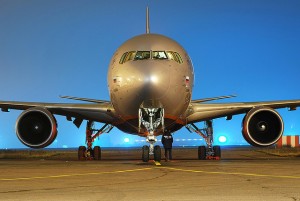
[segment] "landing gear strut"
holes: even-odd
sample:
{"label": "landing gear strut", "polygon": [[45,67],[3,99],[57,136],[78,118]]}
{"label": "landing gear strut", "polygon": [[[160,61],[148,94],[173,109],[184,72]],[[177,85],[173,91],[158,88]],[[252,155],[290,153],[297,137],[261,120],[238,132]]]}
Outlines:
{"label": "landing gear strut", "polygon": [[198,134],[202,137],[203,137],[206,143],[206,146],[199,146],[198,149],[198,159],[201,160],[206,160],[204,159],[213,160],[220,160],[221,156],[221,150],[220,146],[213,146],[213,129],[212,122],[213,121],[209,120],[205,122],[205,127],[204,129],[200,129],[194,124],[187,125],[186,127],[190,132],[194,132]]}
{"label": "landing gear strut", "polygon": [[164,128],[164,109],[162,108],[140,108],[139,111],[139,129],[141,129],[141,125],[142,125],[146,128],[148,132],[147,141],[149,144],[149,146],[146,146],[146,145],[142,147],[142,161],[144,162],[148,162],[150,158],[150,155],[154,155],[154,160],[156,161],[160,161],[161,159],[161,149],[159,145],[154,146],[154,145],[157,140],[154,134],[154,131],[161,125],[162,128]]}
{"label": "landing gear strut", "polygon": [[87,146],[80,146],[78,150],[78,159],[81,160],[101,160],[101,150],[100,146],[95,146],[93,149],[92,143],[93,145],[94,140],[102,134],[105,133],[109,133],[113,127],[113,126],[106,124],[100,129],[93,129],[94,123],[93,121],[87,121],[86,132],[86,142]]}

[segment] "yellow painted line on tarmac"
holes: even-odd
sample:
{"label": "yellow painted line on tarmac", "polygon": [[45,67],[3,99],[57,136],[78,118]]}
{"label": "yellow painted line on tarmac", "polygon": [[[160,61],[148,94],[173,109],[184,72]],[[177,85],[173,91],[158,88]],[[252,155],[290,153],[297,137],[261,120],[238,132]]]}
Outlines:
{"label": "yellow painted line on tarmac", "polygon": [[161,166],[161,163],[158,161],[154,161],[154,164],[157,166]]}
{"label": "yellow painted line on tarmac", "polygon": [[152,168],[140,168],[138,169],[131,169],[125,170],[107,171],[103,172],[89,173],[69,174],[57,175],[48,176],[44,176],[28,177],[10,178],[0,178],[0,181],[11,181],[28,180],[43,179],[60,178],[68,177],[83,176],[97,175],[108,174],[124,173],[133,172],[144,171],[154,169]]}
{"label": "yellow painted line on tarmac", "polygon": [[211,171],[195,170],[183,169],[179,168],[163,167],[157,167],[161,169],[166,169],[171,170],[185,172],[199,173],[210,174],[228,175],[251,176],[256,177],[261,177],[278,178],[295,179],[300,179],[300,176],[296,176],[282,175],[276,175],[260,174],[250,173],[232,172],[219,172]]}
{"label": "yellow painted line on tarmac", "polygon": [[0,181],[10,181],[31,180],[42,179],[63,178],[69,177],[84,176],[97,175],[110,174],[125,173],[134,172],[145,171],[149,170],[162,169],[170,170],[179,172],[196,173],[208,174],[223,175],[232,175],[245,176],[258,177],[275,178],[279,178],[284,179],[282,178],[289,179],[300,179],[300,176],[282,175],[259,174],[253,173],[230,172],[210,171],[197,170],[167,167],[161,166],[161,162],[155,161],[154,162],[157,167],[140,168],[136,169],[121,170],[111,171],[100,172],[90,173],[70,174],[55,175],[49,176],[24,177],[14,178],[0,178]]}

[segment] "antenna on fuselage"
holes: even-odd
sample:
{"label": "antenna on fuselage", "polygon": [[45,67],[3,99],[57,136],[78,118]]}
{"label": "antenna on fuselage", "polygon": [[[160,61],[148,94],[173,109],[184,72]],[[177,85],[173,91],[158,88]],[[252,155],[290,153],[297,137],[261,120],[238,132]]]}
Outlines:
{"label": "antenna on fuselage", "polygon": [[149,18],[149,8],[147,5],[146,12],[146,34],[149,34],[150,32]]}

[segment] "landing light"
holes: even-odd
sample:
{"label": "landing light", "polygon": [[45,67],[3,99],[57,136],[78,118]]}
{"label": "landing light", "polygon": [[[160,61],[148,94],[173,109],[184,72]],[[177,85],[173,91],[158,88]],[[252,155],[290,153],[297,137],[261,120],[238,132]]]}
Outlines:
{"label": "landing light", "polygon": [[220,143],[225,143],[227,140],[228,139],[224,136],[220,136],[218,139]]}

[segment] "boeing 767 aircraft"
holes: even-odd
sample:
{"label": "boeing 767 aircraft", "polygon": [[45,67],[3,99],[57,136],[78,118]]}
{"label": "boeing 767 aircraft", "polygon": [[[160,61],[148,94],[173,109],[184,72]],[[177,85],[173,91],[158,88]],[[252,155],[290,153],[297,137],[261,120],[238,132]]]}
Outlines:
{"label": "boeing 767 aircraft", "polygon": [[[265,147],[275,144],[283,134],[284,126],[281,116],[275,109],[287,107],[294,111],[300,104],[300,100],[295,100],[260,102],[225,103],[208,103],[209,101],[232,97],[234,96],[223,96],[205,99],[191,100],[194,83],[194,74],[192,62],[188,54],[181,45],[166,36],[150,33],[149,16],[147,8],[146,33],[129,39],[116,50],[111,60],[107,77],[110,101],[65,96],[61,97],[87,102],[79,104],[44,103],[30,102],[0,101],[0,107],[3,112],[7,112],[11,109],[23,110],[16,122],[16,134],[20,141],[25,145],[32,148],[43,148],[51,144],[57,136],[57,122],[54,115],[62,115],[79,127],[83,121],[87,120],[86,138],[87,146],[80,146],[78,150],[78,159],[92,158],[96,160],[101,159],[101,148],[97,146],[93,147],[93,142],[95,138],[105,132],[109,132],[114,126],[124,132],[145,137],[150,145],[142,147],[142,161],[148,162],[152,154],[155,161],[161,161],[161,150],[159,146],[155,145],[156,137],[166,132],[175,132],[185,126],[191,132],[195,132],[205,138],[207,146],[198,146],[198,159],[220,158],[221,151],[219,146],[213,146],[213,136],[212,119],[223,117],[231,119],[233,115],[245,114],[242,124],[242,134],[247,142],[251,145]],[[93,122],[99,122],[105,125],[99,130],[93,129]],[[194,123],[205,122],[206,129],[198,129]]]}

